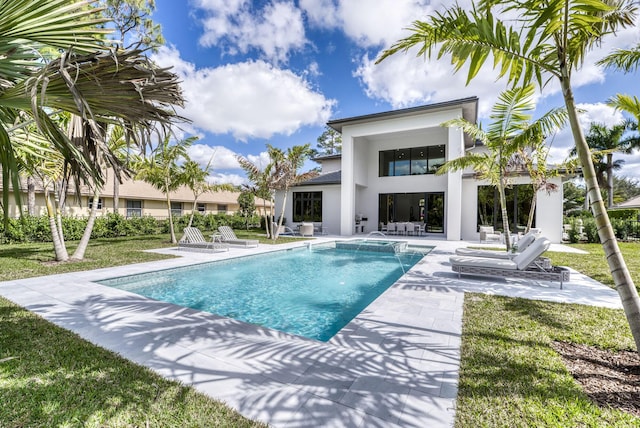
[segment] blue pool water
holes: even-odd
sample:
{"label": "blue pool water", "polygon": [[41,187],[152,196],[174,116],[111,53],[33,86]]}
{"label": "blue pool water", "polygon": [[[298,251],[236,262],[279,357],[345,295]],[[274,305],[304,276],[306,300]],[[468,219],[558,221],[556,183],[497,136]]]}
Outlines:
{"label": "blue pool water", "polygon": [[420,250],[398,255],[376,252],[336,249],[335,245],[325,246],[316,246],[313,250],[297,249],[210,263],[189,267],[100,281],[100,283],[136,293],[150,298],[220,315],[282,331],[323,341],[328,340],[397,280],[431,249],[423,246]]}

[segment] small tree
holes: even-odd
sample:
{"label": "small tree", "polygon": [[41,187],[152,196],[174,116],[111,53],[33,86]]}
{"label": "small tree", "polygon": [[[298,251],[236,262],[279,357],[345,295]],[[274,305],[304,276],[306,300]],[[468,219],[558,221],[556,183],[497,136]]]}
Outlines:
{"label": "small tree", "polygon": [[243,190],[239,195],[237,200],[240,208],[240,213],[245,219],[245,224],[247,231],[249,228],[249,220],[254,214],[256,209],[255,202],[255,197],[253,193],[248,190]]}
{"label": "small tree", "polygon": [[341,153],[342,147],[342,138],[340,133],[329,127],[326,127],[324,131],[317,139],[317,145],[320,150],[320,155],[330,155],[337,154]]}
{"label": "small tree", "polygon": [[150,156],[142,159],[135,167],[137,178],[147,182],[158,189],[165,195],[168,213],[168,218],[172,243],[177,243],[173,221],[170,193],[178,189],[179,186],[185,184],[184,174],[178,164],[179,160],[188,160],[187,149],[197,137],[193,137],[179,141],[173,145],[170,144],[170,136],[168,135],[161,140],[159,144]]}

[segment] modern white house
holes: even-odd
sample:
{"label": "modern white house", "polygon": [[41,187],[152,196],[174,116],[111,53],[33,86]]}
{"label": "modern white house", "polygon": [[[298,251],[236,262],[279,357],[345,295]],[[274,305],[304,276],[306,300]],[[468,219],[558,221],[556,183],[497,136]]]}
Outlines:
{"label": "modern white house", "polygon": [[[451,240],[479,240],[479,226],[490,225],[502,229],[498,200],[494,187],[477,178],[473,171],[458,171],[436,176],[435,171],[447,160],[463,156],[470,150],[485,150],[484,146],[479,146],[459,129],[440,126],[443,122],[460,117],[472,122],[477,120],[478,97],[464,99],[349,118],[332,120],[326,124],[342,135],[342,155],[325,156],[314,159],[321,164],[322,172],[318,177],[293,187],[290,191],[284,216],[291,227],[303,221],[319,224],[330,234],[349,236],[379,230],[390,222],[411,222],[420,224],[426,235]],[[543,230],[543,234],[553,242],[560,242],[562,238],[562,213],[563,203],[562,178],[555,178],[557,190],[550,193],[541,190],[537,195],[534,226]],[[507,195],[513,232],[524,230],[529,213],[533,190],[528,176],[524,174],[510,178],[511,185]],[[276,207],[281,207],[282,193],[276,196]]]}

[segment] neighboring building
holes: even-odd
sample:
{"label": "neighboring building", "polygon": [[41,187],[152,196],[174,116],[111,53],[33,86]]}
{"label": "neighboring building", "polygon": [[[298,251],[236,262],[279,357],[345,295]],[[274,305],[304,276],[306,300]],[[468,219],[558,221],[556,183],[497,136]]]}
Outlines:
{"label": "neighboring building", "polygon": [[640,209],[640,196],[637,196],[619,204],[615,205],[614,209]]}
{"label": "neighboring building", "polygon": [[[459,129],[442,127],[442,122],[461,117],[471,122],[477,122],[477,97],[350,118],[329,121],[327,125],[342,134],[342,154],[315,158],[322,166],[322,175],[291,188],[285,214],[290,226],[305,220],[320,224],[331,234],[346,236],[379,230],[380,226],[389,222],[413,222],[423,224],[427,235],[452,240],[479,240],[479,225],[489,224],[500,228],[498,199],[494,195],[495,187],[477,179],[473,171],[457,171],[435,176],[435,170],[447,160],[463,156],[467,150],[484,150]],[[560,242],[562,235],[562,179],[556,177],[557,191],[549,193],[542,191],[538,192],[534,223],[552,242]],[[516,230],[523,230],[527,220],[533,190],[528,175],[509,178],[513,185],[507,196],[515,212],[511,219]],[[281,206],[282,194],[276,194],[276,210]]]}
{"label": "neighboring building", "polygon": [[[125,178],[119,186],[119,207],[118,212],[125,217],[140,216],[150,216],[161,219],[168,217],[166,201],[166,196],[161,192],[146,182]],[[195,209],[202,214],[232,214],[240,210],[237,200],[240,192],[220,191],[222,192],[209,192],[199,195]],[[80,202],[76,196],[74,186],[70,186],[63,215],[85,217],[89,215],[93,196],[86,186],[81,186]],[[188,187],[184,186],[170,194],[173,215],[188,215],[192,212],[194,197],[193,193]],[[114,186],[112,174],[110,170],[98,203],[98,216],[114,212],[113,205]],[[36,183],[35,215],[46,215],[46,206],[42,186]],[[26,212],[27,203],[26,180],[22,180],[22,211]],[[15,205],[14,199],[11,195],[9,211],[12,216],[19,216],[21,209]],[[263,210],[263,200],[256,198],[256,213],[260,214]]]}

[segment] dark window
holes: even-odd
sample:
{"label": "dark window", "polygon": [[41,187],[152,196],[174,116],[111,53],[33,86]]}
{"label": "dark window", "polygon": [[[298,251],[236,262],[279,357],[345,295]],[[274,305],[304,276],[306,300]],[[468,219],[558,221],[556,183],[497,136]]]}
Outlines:
{"label": "dark window", "polygon": [[228,206],[225,204],[219,204],[218,203],[217,208],[218,213],[226,213],[228,209]]}
{"label": "dark window", "polygon": [[[510,224],[509,226],[511,233],[523,232],[526,227],[530,211],[533,193],[533,189],[531,185],[515,185],[510,188],[505,189],[505,196],[508,216]],[[503,231],[503,226],[498,189],[493,186],[478,186],[478,209],[477,226],[486,225],[492,226],[497,230]],[[532,225],[535,228],[535,212]]]}
{"label": "dark window", "polygon": [[[96,208],[97,210],[101,210],[103,206],[103,202],[102,198],[99,198],[97,204]],[[93,198],[89,198],[88,201],[88,208],[91,210],[93,207]]]}
{"label": "dark window", "polygon": [[445,162],[445,145],[437,145],[402,149],[388,150],[379,152],[379,177],[392,176],[419,175],[432,174]]}
{"label": "dark window", "polygon": [[172,215],[177,216],[181,216],[182,214],[182,203],[180,202],[171,202],[171,211]]}
{"label": "dark window", "polygon": [[127,200],[126,209],[126,213],[127,217],[141,217],[142,215],[142,201],[140,200]]}
{"label": "dark window", "polygon": [[311,221],[314,222],[322,222],[322,192],[293,192],[293,222]]}
{"label": "dark window", "polygon": [[206,211],[206,204],[202,203],[198,203],[197,206],[197,212],[202,213],[204,214]]}

